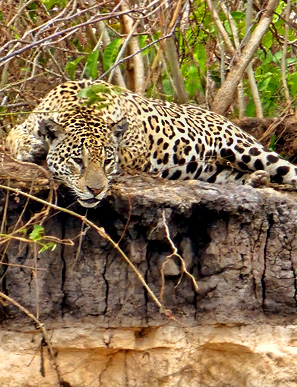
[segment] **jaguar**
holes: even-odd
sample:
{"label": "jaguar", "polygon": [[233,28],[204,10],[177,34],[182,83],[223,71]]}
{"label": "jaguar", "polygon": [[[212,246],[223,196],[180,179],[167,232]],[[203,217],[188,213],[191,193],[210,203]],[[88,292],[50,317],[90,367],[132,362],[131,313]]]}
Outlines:
{"label": "jaguar", "polygon": [[139,171],[156,174],[163,178],[174,180],[179,179],[197,179],[211,183],[232,183],[257,185],[269,181],[297,186],[297,168],[276,153],[265,148],[252,136],[246,133],[223,116],[195,105],[180,105],[170,102],[145,98],[132,92],[102,81],[82,80],[84,81],[69,81],[58,86],[49,93],[23,123],[13,128],[8,135],[6,142],[7,148],[16,159],[23,161],[38,162],[44,158],[54,177],[70,188],[81,205],[85,207],[94,207],[104,198],[114,175],[122,171]]}

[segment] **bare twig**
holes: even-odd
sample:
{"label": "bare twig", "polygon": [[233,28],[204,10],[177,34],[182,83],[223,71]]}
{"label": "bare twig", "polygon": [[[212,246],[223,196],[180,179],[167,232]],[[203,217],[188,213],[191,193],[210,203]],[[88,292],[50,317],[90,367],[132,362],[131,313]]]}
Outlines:
{"label": "bare twig", "polygon": [[[5,63],[12,58],[34,47],[40,46],[45,43],[47,43],[52,40],[62,35],[68,34],[77,30],[85,26],[96,23],[99,21],[110,19],[112,17],[117,17],[128,14],[134,12],[135,14],[135,10],[129,10],[122,12],[118,12],[114,14],[105,14],[107,15],[97,17],[97,16],[93,17],[89,20],[85,22],[76,25],[68,28],[64,30],[56,32],[46,37],[36,41],[32,42],[26,46],[12,52],[0,59],[0,64]],[[136,10],[139,12],[141,10]]]}
{"label": "bare twig", "polygon": [[[240,43],[237,26],[236,25],[233,18],[224,2],[221,2],[220,5],[228,20],[230,25],[233,38],[236,50],[236,54],[240,54]],[[239,118],[240,119],[244,118],[245,113],[244,92],[243,82],[242,79],[239,83],[237,91],[238,96]]]}
{"label": "bare twig", "polygon": [[[118,62],[122,56],[127,47],[128,44],[138,25],[139,21],[135,21],[134,25],[127,36],[119,52],[115,61],[116,62]],[[115,67],[110,73],[108,78],[108,82],[112,82],[111,81],[113,77],[114,73],[118,67]],[[143,82],[143,79],[142,80]]]}
{"label": "bare twig", "polygon": [[284,88],[286,102],[289,106],[291,104],[291,100],[287,82],[286,80],[287,66],[287,51],[288,43],[289,21],[291,9],[291,0],[287,0],[286,14],[285,17],[286,21],[285,26],[285,32],[283,45],[282,52],[281,71],[283,88]]}
{"label": "bare twig", "polygon": [[294,103],[297,99],[297,97],[296,97],[291,101],[293,102],[289,103],[279,116],[267,129],[260,138],[259,141],[264,141],[271,136],[274,132],[275,128],[283,122],[288,114],[290,114],[291,107],[291,103]]}
{"label": "bare twig", "polygon": [[[103,44],[104,47],[108,46],[111,42],[111,40],[108,33],[106,28],[106,24],[102,21],[99,21],[96,25],[97,28],[100,33],[101,33]],[[114,83],[119,86],[125,88],[126,86],[121,70],[119,67],[115,67],[117,68],[114,68]],[[109,79],[112,80],[112,78]]]}
{"label": "bare twig", "polygon": [[193,275],[187,270],[185,262],[182,256],[179,254],[177,249],[174,243],[171,238],[169,229],[166,220],[165,212],[166,211],[162,210],[162,220],[166,236],[172,250],[172,253],[166,257],[166,259],[163,264],[162,267],[161,273],[162,283],[160,295],[160,299],[163,300],[163,296],[165,285],[164,270],[165,266],[172,257],[176,257],[180,260],[181,266],[181,276],[176,287],[180,284],[183,274],[184,273],[190,278],[195,291],[198,292],[199,290],[197,283]]}
{"label": "bare twig", "polygon": [[19,264],[10,263],[6,262],[1,262],[0,260],[0,265],[15,267],[19,267],[32,270],[44,271],[48,271],[48,268],[39,268],[41,267],[36,268],[31,266]]}
{"label": "bare twig", "polygon": [[218,92],[215,97],[212,107],[213,110],[221,114],[225,114],[227,110],[233,101],[236,89],[242,77],[243,73],[250,62],[256,50],[259,45],[261,40],[269,26],[272,20],[273,14],[279,2],[278,0],[269,0],[264,13],[248,42],[244,48],[240,57],[234,66],[233,65],[224,84]]}
{"label": "bare twig", "polygon": [[222,37],[226,46],[227,50],[233,55],[234,55],[235,51],[232,43],[218,15],[215,5],[212,0],[206,0],[206,2],[210,11],[211,11],[212,17],[218,30]]}
{"label": "bare twig", "polygon": [[37,329],[40,329],[42,333],[45,342],[48,348],[50,355],[52,361],[55,369],[58,380],[59,386],[65,386],[64,382],[61,376],[61,373],[56,360],[56,356],[50,340],[46,329],[43,323],[25,308],[16,301],[2,292],[0,292],[0,297],[3,299],[7,301],[16,307],[25,314],[32,320],[33,320],[36,325]]}
{"label": "bare twig", "polygon": [[98,234],[109,242],[115,248],[128,264],[130,268],[134,271],[138,279],[144,287],[150,296],[162,312],[169,318],[178,321],[172,316],[171,311],[164,308],[160,301],[157,298],[146,282],[142,274],[138,270],[128,257],[118,245],[105,231],[103,227],[99,227],[94,223],[89,220],[84,216],[82,216],[77,213],[66,208],[61,207],[57,205],[49,203],[42,199],[36,197],[32,195],[10,187],[4,185],[0,185],[0,189],[8,190],[8,191],[16,193],[48,206],[55,210],[63,212],[75,217],[79,219],[87,225],[95,229]]}
{"label": "bare twig", "polygon": [[[247,72],[251,89],[251,91],[253,99],[255,105],[256,115],[259,118],[263,118],[263,112],[262,105],[259,93],[253,70],[252,63],[248,63],[250,64],[247,67]],[[246,10],[246,16],[245,20],[246,24],[246,30],[244,40],[248,40],[250,36],[250,32],[252,24],[252,14],[253,0],[249,0],[247,1]]]}
{"label": "bare twig", "polygon": [[36,1],[37,0],[30,0],[28,1],[22,6],[21,7],[13,17],[7,24],[7,27],[11,26],[14,22],[22,13],[27,7]]}
{"label": "bare twig", "polygon": [[78,246],[76,250],[75,258],[72,265],[72,268],[75,267],[76,264],[78,259],[81,252],[81,249],[83,240],[83,236],[85,236],[87,232],[90,228],[91,227],[86,227],[85,229],[85,223],[83,222],[82,221],[80,233],[78,237]]}
{"label": "bare twig", "polygon": [[[166,50],[165,54],[168,60],[168,63],[171,69],[172,75],[173,88],[175,93],[175,98],[178,103],[184,103],[188,102],[188,94],[185,87],[179,63],[179,59],[174,35],[167,39],[166,38],[165,45]],[[182,0],[179,0],[176,5],[174,12],[168,27],[171,29],[178,24],[180,20],[185,8],[188,3],[187,0],[182,8]]]}
{"label": "bare twig", "polygon": [[101,79],[105,77],[108,74],[116,67],[123,63],[127,60],[131,59],[134,56],[142,52],[156,44],[173,36],[174,32],[174,31],[179,20],[180,19],[178,19],[172,28],[169,32],[169,33],[159,38],[154,40],[150,43],[145,46],[132,54],[127,56],[122,59],[118,61],[112,66],[104,73],[98,78]]}
{"label": "bare twig", "polygon": [[[0,228],[0,235],[4,232],[5,224],[5,223],[7,219],[7,214],[8,204],[9,196],[10,195],[6,195],[5,200],[3,211],[3,215]],[[9,180],[8,183],[9,185]],[[8,192],[6,193],[8,194]]]}

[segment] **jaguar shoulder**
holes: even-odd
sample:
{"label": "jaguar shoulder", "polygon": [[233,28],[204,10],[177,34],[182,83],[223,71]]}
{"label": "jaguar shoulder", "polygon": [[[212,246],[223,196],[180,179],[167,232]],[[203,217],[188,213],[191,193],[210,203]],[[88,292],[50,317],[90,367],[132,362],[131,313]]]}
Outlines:
{"label": "jaguar shoulder", "polygon": [[12,129],[7,138],[7,146],[13,156],[20,160],[37,162],[44,157],[55,178],[59,179],[73,191],[81,205],[88,207],[95,207],[105,195],[113,175],[122,170],[137,170],[152,173],[158,173],[161,177],[171,179],[197,179],[213,183],[235,182],[241,184],[252,181],[254,185],[268,178],[273,182],[297,185],[297,168],[276,154],[265,148],[252,137],[220,115],[193,105],[178,105],[164,101],[147,99],[127,90],[116,87],[102,81],[71,81],[54,88],[30,115],[24,123]]}

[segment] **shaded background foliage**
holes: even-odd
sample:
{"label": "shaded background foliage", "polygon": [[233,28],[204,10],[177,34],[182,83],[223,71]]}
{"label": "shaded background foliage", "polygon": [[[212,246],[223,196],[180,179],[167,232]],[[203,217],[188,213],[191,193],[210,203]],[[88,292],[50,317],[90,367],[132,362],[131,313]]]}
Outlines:
{"label": "shaded background foliage", "polygon": [[273,10],[272,21],[258,45],[248,69],[240,79],[233,80],[239,83],[238,91],[229,110],[233,117],[254,116],[278,116],[284,111],[292,113],[296,102],[297,81],[296,62],[297,41],[296,37],[297,19],[297,1],[221,1],[181,0],[171,1],[157,0],[145,1],[139,0],[125,1],[65,0],[17,0],[0,2],[0,105],[4,132],[24,117],[17,113],[30,111],[48,91],[58,84],[69,79],[100,78],[154,98],[166,99],[171,101],[199,103],[220,112],[213,103],[217,92],[232,69],[240,59],[242,51],[271,4]]}

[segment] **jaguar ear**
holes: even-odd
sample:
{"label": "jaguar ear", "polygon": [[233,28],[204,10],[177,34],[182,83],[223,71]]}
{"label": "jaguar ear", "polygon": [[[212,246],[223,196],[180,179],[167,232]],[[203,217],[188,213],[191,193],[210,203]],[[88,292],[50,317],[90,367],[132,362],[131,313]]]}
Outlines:
{"label": "jaguar ear", "polygon": [[58,123],[51,119],[42,119],[39,125],[39,133],[51,142],[55,139],[57,138],[65,135],[65,131],[62,125],[58,124]]}
{"label": "jaguar ear", "polygon": [[129,124],[127,118],[123,118],[123,119],[112,125],[112,132],[117,139],[118,139],[123,136],[123,135],[129,127]]}

